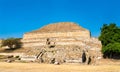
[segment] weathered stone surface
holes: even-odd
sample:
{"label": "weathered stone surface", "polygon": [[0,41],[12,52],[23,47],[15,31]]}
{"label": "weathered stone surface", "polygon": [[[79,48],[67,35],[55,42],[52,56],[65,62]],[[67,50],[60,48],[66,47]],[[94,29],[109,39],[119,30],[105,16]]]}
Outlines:
{"label": "weathered stone surface", "polygon": [[36,60],[36,56],[32,56],[26,55],[27,56],[23,56],[22,55],[21,60],[26,61],[35,61]]}
{"label": "weathered stone surface", "polygon": [[84,50],[86,54],[86,59],[87,57],[86,63],[89,62],[89,57],[95,57],[90,59],[92,60],[91,62],[92,64],[92,61],[95,62],[94,59],[98,59],[96,58],[101,57],[101,42],[96,38],[91,37],[89,31],[81,27],[74,23],[66,22],[62,22],[64,23],[60,23],[52,24],[48,25],[38,30],[34,31],[24,34],[22,41],[23,43],[23,47],[26,47],[30,49],[25,53],[29,55],[34,55],[40,61],[47,63],[51,63],[51,59],[55,58],[55,62],[63,63],[64,62],[82,62],[82,59],[81,61],[83,50]]}
{"label": "weathered stone surface", "polygon": [[13,60],[8,60],[5,62],[11,63],[12,61]]}
{"label": "weathered stone surface", "polygon": [[60,65],[60,63],[58,62],[53,63],[56,65]]}
{"label": "weathered stone surface", "polygon": [[59,22],[57,23],[53,23],[43,27],[37,30],[30,32],[32,33],[45,32],[68,32],[80,30],[81,31],[83,31],[87,30],[81,27],[77,24],[72,22]]}
{"label": "weathered stone surface", "polygon": [[[38,56],[39,55],[38,60],[39,59],[40,61],[42,59],[44,63],[51,63],[51,59],[55,58],[55,62],[56,61],[60,63],[68,62],[72,62],[75,63],[73,62],[80,63],[81,63],[81,61],[83,50],[85,50],[87,56],[85,57],[87,58],[86,63],[87,65],[88,59],[89,56],[94,57],[92,56],[96,57],[94,58],[101,57],[101,52],[97,50],[99,50],[99,46],[98,49],[96,46],[96,50],[89,50],[92,48],[88,48],[87,49],[86,44],[85,47],[73,45],[68,45],[64,46],[60,45],[62,46],[57,46],[54,48],[46,48],[48,47],[44,48],[46,47],[36,48],[30,48],[30,52],[32,56],[33,55]],[[39,53],[42,52],[43,52],[42,56],[40,53],[40,56]],[[84,48],[86,47],[86,49]]]}
{"label": "weathered stone surface", "polygon": [[49,44],[62,45],[76,44],[77,45],[81,43],[80,40],[83,39],[87,38],[88,40],[90,37],[90,32],[87,30],[74,23],[66,22],[60,22],[62,23],[57,23],[48,25],[42,28],[35,31],[34,31],[24,34],[22,42],[23,42],[23,46],[25,47],[29,47],[42,46],[46,45],[47,41],[48,40],[49,40]]}
{"label": "weathered stone surface", "polygon": [[0,55],[9,56],[16,57],[17,56],[21,57],[24,56],[24,53],[0,53]]}

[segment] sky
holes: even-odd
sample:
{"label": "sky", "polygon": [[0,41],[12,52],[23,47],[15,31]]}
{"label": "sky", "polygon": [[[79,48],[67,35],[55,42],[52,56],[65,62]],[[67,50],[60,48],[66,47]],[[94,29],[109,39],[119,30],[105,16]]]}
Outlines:
{"label": "sky", "polygon": [[103,25],[104,24],[116,23],[118,27],[119,25],[120,27],[120,0],[0,0],[0,38],[6,38],[13,37],[22,38],[24,33],[32,31],[40,28],[46,25],[51,23],[62,22],[73,22],[77,23],[81,26],[91,31],[91,35],[94,37],[99,37],[100,33],[100,29]]}

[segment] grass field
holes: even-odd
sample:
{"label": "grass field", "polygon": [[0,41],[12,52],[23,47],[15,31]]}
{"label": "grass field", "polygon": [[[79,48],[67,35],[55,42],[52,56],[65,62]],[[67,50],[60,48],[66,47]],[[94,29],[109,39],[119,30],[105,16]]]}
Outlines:
{"label": "grass field", "polygon": [[120,65],[113,65],[115,64],[111,65],[87,65],[73,64],[64,64],[60,65],[46,64],[32,63],[12,63],[0,62],[0,72],[120,72]]}

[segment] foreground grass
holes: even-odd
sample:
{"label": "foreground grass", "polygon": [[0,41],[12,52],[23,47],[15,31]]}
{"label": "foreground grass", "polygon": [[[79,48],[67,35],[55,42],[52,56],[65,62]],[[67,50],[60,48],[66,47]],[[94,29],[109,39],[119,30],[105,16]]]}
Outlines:
{"label": "foreground grass", "polygon": [[87,65],[73,64],[65,64],[59,65],[45,64],[31,63],[10,63],[0,62],[0,72],[120,72],[120,65],[96,65],[98,66],[91,65]]}

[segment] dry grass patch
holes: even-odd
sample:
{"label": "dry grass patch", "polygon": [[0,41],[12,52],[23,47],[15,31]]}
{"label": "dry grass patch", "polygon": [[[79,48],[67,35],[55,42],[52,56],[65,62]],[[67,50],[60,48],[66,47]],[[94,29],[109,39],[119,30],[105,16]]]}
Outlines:
{"label": "dry grass patch", "polygon": [[59,65],[45,64],[31,63],[10,63],[0,62],[0,72],[120,72],[120,65],[99,65],[95,66],[91,65],[87,65],[73,64],[65,64]]}

